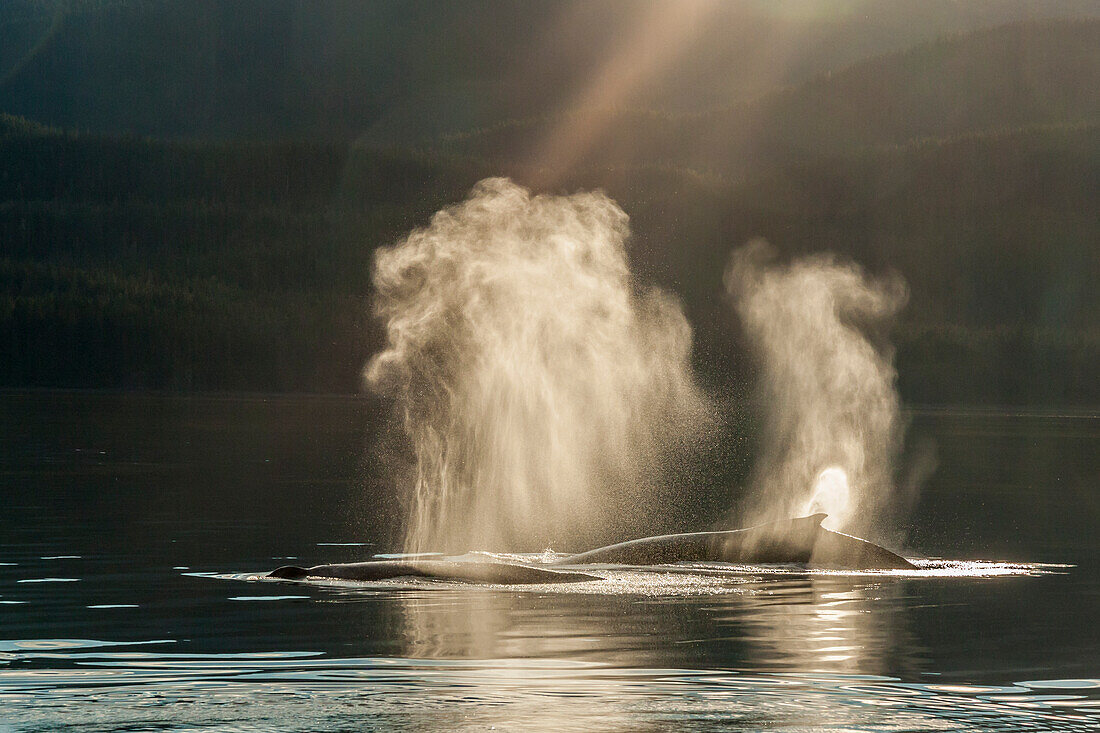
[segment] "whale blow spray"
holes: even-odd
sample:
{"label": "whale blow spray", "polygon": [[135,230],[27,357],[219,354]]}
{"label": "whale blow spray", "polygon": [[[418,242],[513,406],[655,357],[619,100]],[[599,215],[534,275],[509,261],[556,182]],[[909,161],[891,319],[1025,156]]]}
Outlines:
{"label": "whale blow spray", "polygon": [[907,298],[907,289],[901,278],[870,279],[858,266],[841,262],[831,255],[810,255],[786,265],[775,264],[770,246],[757,240],[733,252],[725,276],[726,287],[760,365],[766,420],[762,453],[756,465],[747,514],[756,522],[820,511],[830,513],[829,526],[853,532],[868,531],[888,508],[894,491],[894,464],[901,441],[901,421],[892,350],[882,336]]}
{"label": "whale blow spray", "polygon": [[663,469],[688,434],[705,427],[706,408],[690,370],[691,330],[677,302],[661,290],[636,286],[629,272],[625,245],[629,234],[627,214],[601,192],[561,196],[534,195],[504,178],[478,182],[466,201],[436,213],[429,224],[377,253],[373,276],[377,315],[386,323],[387,345],[368,363],[364,376],[370,388],[393,397],[415,460],[406,551],[482,549],[537,550],[548,545],[590,543],[635,532],[662,509]]}

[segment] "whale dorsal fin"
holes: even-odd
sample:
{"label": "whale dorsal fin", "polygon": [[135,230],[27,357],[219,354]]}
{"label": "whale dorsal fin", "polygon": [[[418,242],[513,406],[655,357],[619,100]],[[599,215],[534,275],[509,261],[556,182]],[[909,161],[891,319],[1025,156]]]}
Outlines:
{"label": "whale dorsal fin", "polygon": [[808,520],[816,527],[820,527],[823,521],[828,517],[828,513],[819,512],[805,517],[801,519]]}

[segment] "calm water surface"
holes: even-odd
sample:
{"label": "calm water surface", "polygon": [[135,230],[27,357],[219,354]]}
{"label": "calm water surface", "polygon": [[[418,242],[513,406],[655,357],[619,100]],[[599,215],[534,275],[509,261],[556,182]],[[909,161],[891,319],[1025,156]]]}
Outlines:
{"label": "calm water surface", "polygon": [[0,395],[0,730],[476,730],[1093,731],[1100,727],[1100,417],[1091,413],[915,412],[909,433],[935,447],[939,467],[924,486],[908,527],[906,553],[927,558],[918,572],[871,574],[808,573],[794,568],[692,566],[674,574],[631,569],[606,570],[602,581],[565,586],[510,588],[409,580],[372,584],[270,582],[255,575],[279,564],[353,560],[393,551],[400,511],[377,469],[363,458],[379,423],[372,403],[339,398],[182,397],[33,393]]}

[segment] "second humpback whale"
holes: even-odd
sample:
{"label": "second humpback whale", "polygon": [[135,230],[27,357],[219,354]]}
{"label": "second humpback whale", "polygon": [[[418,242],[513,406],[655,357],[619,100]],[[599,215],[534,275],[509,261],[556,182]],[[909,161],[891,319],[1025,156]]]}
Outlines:
{"label": "second humpback whale", "polygon": [[782,564],[793,563],[840,569],[910,569],[916,567],[903,557],[869,541],[826,529],[820,525],[828,515],[820,513],[804,517],[767,523],[744,529],[678,534],[641,538],[569,556],[553,564],[572,565],[597,563],[606,564],[654,565],[687,561],[710,562]]}
{"label": "second humpback whale", "polygon": [[914,569],[914,565],[899,555],[868,541],[821,527],[826,514],[815,515],[763,524],[744,529],[677,534],[640,538],[564,557],[549,563],[531,564],[479,561],[422,559],[384,560],[314,566],[310,568],[283,566],[269,573],[267,577],[296,580],[312,577],[365,581],[373,581],[399,577],[420,577],[497,584],[527,584],[577,582],[602,579],[583,570],[586,565],[665,565],[680,562],[721,562],[743,564],[801,564],[813,567],[853,570]]}

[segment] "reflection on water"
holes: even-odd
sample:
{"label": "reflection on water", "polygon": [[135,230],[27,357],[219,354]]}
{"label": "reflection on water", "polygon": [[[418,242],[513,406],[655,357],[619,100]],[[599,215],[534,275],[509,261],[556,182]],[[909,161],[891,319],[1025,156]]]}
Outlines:
{"label": "reflection on water", "polygon": [[[142,625],[172,627],[187,617],[190,626],[157,639],[24,638],[0,642],[0,721],[17,731],[54,730],[58,721],[101,729],[305,729],[598,731],[748,729],[863,731],[1086,731],[1100,726],[1100,679],[1045,676],[1019,664],[1028,654],[1010,650],[1007,664],[984,658],[982,670],[969,669],[976,633],[1006,639],[1006,630],[983,622],[982,629],[967,626],[999,606],[998,598],[1033,598],[1091,589],[1074,568],[1051,568],[1003,564],[935,562],[904,576],[707,565],[664,570],[600,568],[603,581],[549,586],[480,586],[417,578],[367,584],[337,581],[286,583],[246,574],[184,573],[170,576],[192,592],[177,605],[120,608],[127,621],[103,627],[124,635]],[[48,603],[68,605],[61,625],[75,630],[89,623],[76,609],[88,590],[72,590],[77,595],[36,598],[49,623]],[[1084,663],[1093,664],[1096,640],[1079,628],[1070,634]],[[923,612],[951,631],[949,648],[922,629]],[[1052,644],[1041,652],[1050,670],[1072,668]],[[1047,625],[1024,630],[1053,640]]]}
{"label": "reflection on water", "polygon": [[754,655],[774,660],[792,671],[807,669],[832,672],[881,674],[893,670],[906,674],[914,673],[914,665],[906,659],[897,659],[892,651],[909,648],[899,643],[898,636],[905,633],[904,620],[892,613],[869,613],[871,605],[893,597],[898,589],[893,585],[862,584],[851,586],[828,579],[810,577],[771,586],[757,582],[749,594],[739,595],[733,603],[723,603],[716,621],[723,626],[742,634],[756,648]]}
{"label": "reflection on water", "polygon": [[0,700],[19,730],[48,730],[62,708],[70,725],[109,725],[113,730],[154,724],[158,730],[214,726],[254,730],[291,725],[297,729],[343,728],[355,720],[357,729],[448,730],[622,731],[651,729],[708,730],[717,723],[737,729],[904,731],[1087,731],[1100,726],[1100,679],[1034,680],[1001,685],[970,685],[904,682],[889,676],[819,672],[779,674],[687,669],[624,668],[593,662],[539,659],[420,660],[394,657],[335,659],[308,652],[203,655],[137,651],[107,652],[70,640],[49,653],[31,648],[8,656],[8,667],[0,670]]}
{"label": "reflection on water", "polygon": [[[600,604],[600,613],[568,613],[523,593],[471,589],[462,593],[414,593],[401,598],[407,658],[497,660],[490,669],[463,678],[466,699],[495,700],[502,707],[497,723],[529,730],[633,730],[640,721],[637,705],[651,705],[654,725],[667,716],[700,725],[715,716],[755,725],[785,726],[816,725],[838,719],[831,709],[840,699],[822,686],[822,679],[837,687],[894,669],[910,675],[914,667],[896,659],[898,617],[891,613],[868,613],[869,606],[897,588],[813,576],[761,579],[750,576],[735,579],[634,572],[593,585],[610,585],[612,593],[588,598],[591,605]],[[701,659],[718,644],[742,646],[740,658],[766,662],[766,666],[790,672],[814,669],[821,679],[798,682],[779,676],[713,675],[667,669],[669,643],[679,647],[679,656],[691,658],[695,649]],[[603,700],[597,718],[587,706],[575,704],[577,697]],[[875,715],[843,715],[850,724],[873,722]],[[877,705],[890,704],[872,690],[859,692]],[[571,662],[561,668],[544,665],[554,660]],[[860,674],[857,678],[837,677],[839,673]],[[645,583],[643,576],[656,576],[656,582]],[[550,595],[566,586],[546,589]],[[595,675],[594,670],[616,670]]]}
{"label": "reflection on water", "polygon": [[[903,615],[896,613],[901,589],[896,578],[882,573],[879,578],[791,568],[785,572],[757,567],[755,573],[709,566],[705,575],[688,566],[676,570],[612,569],[587,570],[604,576],[601,581],[542,586],[533,597],[529,589],[504,586],[453,590],[453,582],[397,579],[381,584],[321,581],[329,586],[353,589],[357,586],[421,589],[397,596],[402,613],[402,631],[407,644],[404,655],[414,658],[536,658],[568,656],[628,667],[661,666],[670,656],[661,641],[671,641],[684,647],[729,642],[745,647],[741,656],[773,669],[876,673],[899,669],[895,650],[910,648],[899,637],[905,634]],[[599,613],[560,613],[577,606],[599,606]],[[579,601],[546,603],[555,596],[576,597]],[[623,617],[633,620],[628,634],[620,627]],[[1020,565],[1017,574],[1040,572]],[[907,577],[920,578],[919,570]]]}
{"label": "reflection on water", "polygon": [[[1078,416],[937,415],[915,420],[914,431],[942,438],[939,469],[920,508],[911,547],[948,556],[1010,558],[1016,562],[923,560],[917,570],[855,573],[701,564],[662,570],[600,567],[600,581],[556,586],[494,587],[411,579],[372,584],[259,581],[247,573],[280,565],[358,560],[398,547],[386,531],[387,504],[356,478],[364,439],[361,402],[331,400],[189,399],[51,394],[0,398],[0,716],[0,731],[53,731],[65,724],[79,730],[567,730],[1088,731],[1100,729],[1100,558],[1095,533],[1100,420]],[[372,523],[354,524],[364,504]]]}

